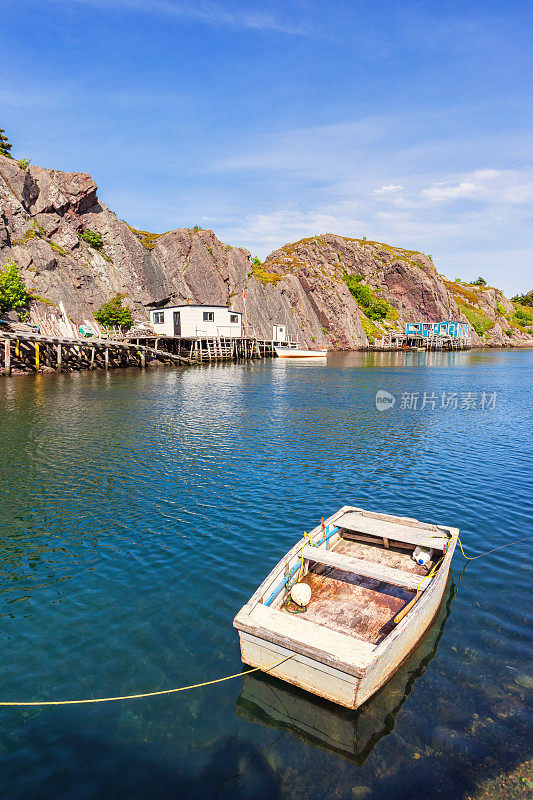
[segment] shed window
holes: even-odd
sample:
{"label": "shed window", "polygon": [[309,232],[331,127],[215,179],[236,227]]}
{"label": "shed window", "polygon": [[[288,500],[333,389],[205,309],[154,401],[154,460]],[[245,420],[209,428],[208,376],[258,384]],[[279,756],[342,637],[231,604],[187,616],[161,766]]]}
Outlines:
{"label": "shed window", "polygon": [[204,311],[203,314],[203,321],[212,322],[214,321],[214,312],[212,311]]}
{"label": "shed window", "polygon": [[164,313],[165,312],[162,311],[158,312],[154,312],[153,316],[153,320],[154,324],[163,324],[164,322]]}
{"label": "shed window", "polygon": [[239,319],[237,314],[230,314],[230,323],[238,323]]}

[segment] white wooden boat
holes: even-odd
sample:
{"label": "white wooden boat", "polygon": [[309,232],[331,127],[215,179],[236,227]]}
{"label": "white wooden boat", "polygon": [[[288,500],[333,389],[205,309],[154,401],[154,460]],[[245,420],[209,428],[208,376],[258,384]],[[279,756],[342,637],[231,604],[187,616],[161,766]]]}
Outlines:
{"label": "white wooden boat", "polygon": [[450,610],[453,583],[449,577],[442,606],[430,630],[420,645],[383,687],[356,712],[333,704],[262,672],[253,672],[243,675],[241,692],[236,702],[236,713],[249,722],[286,731],[307,744],[344,757],[353,763],[360,765],[364,763],[382,737],[389,733],[399,712],[418,678],[422,676],[436,654]]}
{"label": "white wooden boat", "polygon": [[[422,523],[414,519],[370,512],[356,507],[344,506],[303,538],[283,557],[235,618],[234,625],[239,632],[242,661],[310,692],[349,708],[358,708],[392,676],[424,636],[434,621],[443,599],[458,530],[447,526]],[[306,607],[300,607],[291,600],[291,591],[296,597],[295,582],[306,584],[312,595]],[[422,567],[411,558],[417,546],[432,550],[431,560]]]}
{"label": "white wooden boat", "polygon": [[283,347],[275,346],[275,351],[278,357],[283,358],[327,358],[327,349],[311,350],[307,350],[296,347]]}

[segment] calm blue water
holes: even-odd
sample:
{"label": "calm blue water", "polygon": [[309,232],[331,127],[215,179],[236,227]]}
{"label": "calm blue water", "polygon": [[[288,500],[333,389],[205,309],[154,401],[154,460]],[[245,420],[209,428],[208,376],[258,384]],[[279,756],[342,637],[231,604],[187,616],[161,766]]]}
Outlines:
{"label": "calm blue water", "polygon": [[[302,533],[346,502],[460,527],[466,552],[473,555],[532,533],[531,429],[533,352],[476,351],[456,354],[392,353],[335,355],[325,364],[287,364],[279,360],[188,369],[28,376],[0,380],[2,511],[0,525],[0,699],[62,699],[136,693],[203,681],[240,671],[239,647],[231,619],[270,569]],[[461,577],[464,558],[456,553],[448,604],[423,648],[385,689],[358,713],[347,713],[270,679],[242,679],[174,696],[94,706],[0,710],[0,786],[5,797],[18,799],[187,798],[459,798],[485,779],[527,759],[531,715],[531,542],[473,561]],[[494,409],[440,408],[441,394],[475,392],[478,407],[482,392],[497,393]],[[401,392],[427,394],[425,409],[401,409]],[[397,396],[394,409],[378,413],[373,399],[380,388]]]}

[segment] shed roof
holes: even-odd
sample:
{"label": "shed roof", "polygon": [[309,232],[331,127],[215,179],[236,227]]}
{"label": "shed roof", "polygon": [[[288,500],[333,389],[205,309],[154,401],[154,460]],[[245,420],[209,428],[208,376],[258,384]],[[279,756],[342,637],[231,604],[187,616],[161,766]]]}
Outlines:
{"label": "shed roof", "polygon": [[216,305],[194,304],[181,304],[183,305],[169,306],[161,306],[156,308],[152,308],[149,310],[153,311],[170,310],[174,309],[193,308],[216,309],[226,309],[229,313],[242,315],[242,312],[235,311],[231,309],[224,305]]}

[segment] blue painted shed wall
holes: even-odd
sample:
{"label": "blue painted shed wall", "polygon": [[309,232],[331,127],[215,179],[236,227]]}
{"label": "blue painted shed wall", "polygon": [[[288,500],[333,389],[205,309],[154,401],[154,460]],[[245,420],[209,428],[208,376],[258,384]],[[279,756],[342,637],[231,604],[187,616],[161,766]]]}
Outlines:
{"label": "blue painted shed wall", "polygon": [[419,322],[406,324],[406,334],[416,335],[420,335],[425,338],[434,335],[445,335],[454,338],[464,338],[468,337],[468,324],[462,322],[451,320],[428,323]]}

